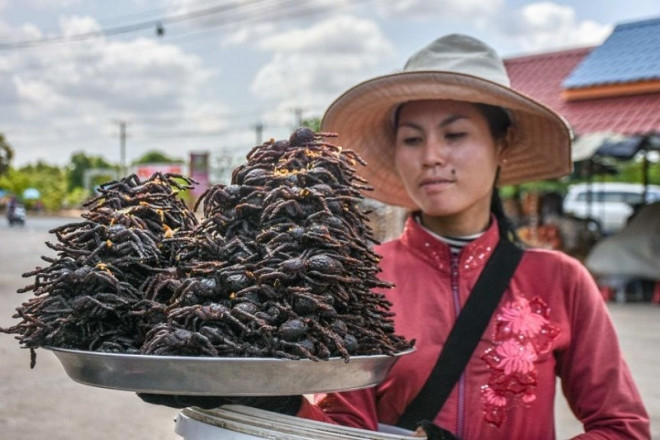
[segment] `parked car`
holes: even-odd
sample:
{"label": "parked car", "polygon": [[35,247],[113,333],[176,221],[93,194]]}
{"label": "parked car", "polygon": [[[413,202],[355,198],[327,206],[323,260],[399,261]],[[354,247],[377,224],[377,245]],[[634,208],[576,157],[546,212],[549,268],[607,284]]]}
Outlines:
{"label": "parked car", "polygon": [[644,185],[639,184],[616,182],[595,182],[590,184],[582,183],[571,186],[563,201],[563,209],[564,213],[580,218],[593,220],[597,222],[603,234],[610,234],[621,230],[633,213],[636,207],[656,201],[660,201],[660,185],[647,185],[646,201],[643,200]]}

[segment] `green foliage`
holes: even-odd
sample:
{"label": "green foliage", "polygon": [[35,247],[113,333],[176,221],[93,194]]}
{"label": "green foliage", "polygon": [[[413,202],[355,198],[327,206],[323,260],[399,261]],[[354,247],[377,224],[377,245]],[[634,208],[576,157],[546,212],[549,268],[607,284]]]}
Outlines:
{"label": "green foliage", "polygon": [[63,201],[62,207],[69,209],[78,209],[82,207],[82,205],[91,195],[89,191],[81,187],[77,187],[67,193]]}
{"label": "green foliage", "polygon": [[[643,160],[640,158],[639,160],[629,161],[618,161],[617,166],[619,170],[619,174],[607,180],[612,180],[635,183],[643,183],[644,173],[643,166],[644,168]],[[649,184],[660,184],[660,162],[653,162],[649,161],[647,173],[649,181]]]}
{"label": "green foliage", "polygon": [[556,192],[562,194],[564,194],[568,185],[567,181],[556,179],[552,180],[546,180],[526,183],[513,186],[504,186],[500,188],[500,195],[504,198],[508,198],[512,197],[516,194],[524,194],[530,192],[542,194],[543,193],[552,193]]}
{"label": "green foliage", "polygon": [[[54,211],[64,208],[80,208],[83,202],[90,197],[92,188],[116,178],[115,174],[117,167],[98,156],[89,156],[81,151],[72,155],[69,165],[62,168],[48,164],[42,161],[19,168],[7,166],[5,174],[0,173],[0,188],[20,197],[27,188],[35,188],[41,192],[40,200],[23,200],[29,210],[39,203],[47,210]],[[169,163],[182,163],[183,161],[171,158],[157,151],[153,151],[141,157],[137,162],[142,163],[164,162]],[[85,172],[99,169],[108,170],[108,173],[101,172],[92,176],[89,183],[91,188],[84,188]],[[0,147],[3,145],[4,139],[0,133]],[[13,151],[9,146],[4,150],[0,148],[0,151]],[[186,198],[188,192],[184,191],[181,195]]]}
{"label": "green foliage", "polygon": [[[10,168],[7,174],[0,178],[0,186],[17,195],[20,199],[23,192],[29,188],[36,188],[41,194],[40,201],[46,210],[59,210],[67,193],[66,170],[40,161],[36,163],[38,164],[25,166],[19,169]],[[24,201],[28,208],[33,207],[38,202],[34,200]]]}
{"label": "green foliage", "polygon": [[[609,158],[600,158],[605,165],[613,167],[617,172],[616,174],[600,174],[591,176],[592,181],[639,183],[643,183],[644,175],[644,163],[642,157],[632,160],[626,161]],[[500,193],[503,198],[508,198],[517,193],[522,194],[529,192],[543,193],[554,192],[565,194],[569,186],[573,184],[587,181],[590,177],[582,177],[573,179],[560,179],[532,182],[514,186],[505,186],[500,189]],[[647,169],[648,183],[653,184],[660,185],[660,162],[648,160]]]}
{"label": "green foliage", "polygon": [[133,162],[133,165],[147,164],[154,163],[184,163],[184,160],[172,158],[159,151],[154,150],[146,153],[139,158]]}
{"label": "green foliage", "polygon": [[109,169],[116,169],[116,166],[113,166],[101,157],[95,156],[89,156],[82,152],[79,152],[72,155],[67,174],[67,190],[71,191],[77,188],[84,188],[84,175],[87,170],[98,168]]}
{"label": "green foliage", "polygon": [[312,118],[307,118],[302,120],[302,126],[307,127],[311,129],[316,132],[319,132],[321,127],[321,118],[317,117],[310,117]]}
{"label": "green foliage", "polygon": [[[643,156],[640,155],[634,159],[626,161],[622,160],[618,160],[611,158],[601,158],[600,162],[616,170],[616,174],[599,174],[591,176],[591,180],[595,181],[612,182],[643,183],[645,174],[648,175],[648,184],[660,184],[660,162],[656,161],[648,160],[646,173],[644,170],[644,163]],[[575,183],[587,181],[589,178],[585,176],[570,182]]]}
{"label": "green foliage", "polygon": [[14,153],[13,149],[8,143],[5,139],[3,134],[0,133],[0,177],[8,172]]}
{"label": "green foliage", "polygon": [[20,195],[26,189],[30,187],[30,182],[28,174],[17,170],[11,167],[9,167],[7,171],[4,175],[0,176],[0,187],[13,194]]}

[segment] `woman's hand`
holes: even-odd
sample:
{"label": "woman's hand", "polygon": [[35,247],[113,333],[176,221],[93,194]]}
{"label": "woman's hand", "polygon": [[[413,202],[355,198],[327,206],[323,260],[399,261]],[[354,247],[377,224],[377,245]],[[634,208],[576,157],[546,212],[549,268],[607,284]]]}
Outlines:
{"label": "woman's hand", "polygon": [[413,436],[418,437],[425,437],[429,440],[461,440],[450,432],[440,427],[427,420],[422,420],[424,421],[419,422],[417,429]]}
{"label": "woman's hand", "polygon": [[298,395],[288,396],[209,396],[154,394],[144,393],[137,393],[138,397],[148,403],[162,405],[178,409],[191,406],[196,406],[205,409],[211,409],[230,404],[242,405],[257,408],[288,415],[296,415],[302,403],[302,396]]}

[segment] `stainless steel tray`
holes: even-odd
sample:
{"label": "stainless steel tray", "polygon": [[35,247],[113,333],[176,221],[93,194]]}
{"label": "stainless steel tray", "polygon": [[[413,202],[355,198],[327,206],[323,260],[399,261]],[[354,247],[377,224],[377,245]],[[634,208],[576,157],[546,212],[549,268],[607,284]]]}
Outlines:
{"label": "stainless steel tray", "polygon": [[399,358],[413,350],[402,352],[394,356],[379,355],[375,356],[354,356],[347,362],[342,358],[331,358],[325,361],[291,360],[272,358],[243,358],[164,356],[123,354],[85,351],[46,347],[56,355],[70,378],[79,383],[98,387],[158,394],[240,396],[259,396],[305,394],[358,389],[376,385],[384,379],[388,371]]}

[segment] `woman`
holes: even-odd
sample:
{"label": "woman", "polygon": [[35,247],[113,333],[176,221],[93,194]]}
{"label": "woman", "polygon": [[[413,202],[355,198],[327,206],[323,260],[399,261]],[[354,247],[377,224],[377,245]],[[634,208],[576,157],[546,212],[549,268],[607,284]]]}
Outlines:
{"label": "woman", "polygon": [[[563,119],[545,106],[511,89],[503,63],[491,48],[478,40],[457,34],[440,38],[413,56],[402,72],[375,78],[351,88],[332,104],[323,118],[323,131],[339,133],[338,143],[357,151],[369,164],[359,171],[375,189],[368,196],[413,210],[400,237],[375,249],[382,257],[382,279],[395,283],[395,288],[384,292],[392,303],[397,332],[416,341],[416,351],[399,359],[384,382],[375,388],[323,396],[317,405],[304,400],[298,416],[375,430],[379,423],[397,425],[410,404],[423,387],[463,306],[500,240],[508,241],[512,233],[500,205],[496,186],[563,176],[571,171],[570,149],[571,133]],[[426,416],[422,425],[428,433],[449,432],[462,439],[554,439],[554,399],[557,376],[576,416],[584,423],[583,439],[650,439],[648,416],[620,351],[614,329],[604,303],[589,273],[575,260],[560,252],[526,249],[471,357],[440,411]]]}

